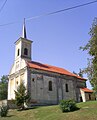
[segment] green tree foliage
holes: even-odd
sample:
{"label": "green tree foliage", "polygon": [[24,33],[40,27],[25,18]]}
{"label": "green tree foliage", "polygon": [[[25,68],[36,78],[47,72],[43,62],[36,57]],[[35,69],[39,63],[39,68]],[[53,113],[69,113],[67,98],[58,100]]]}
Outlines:
{"label": "green tree foliage", "polygon": [[8,76],[7,75],[3,75],[1,78],[0,83],[0,100],[8,99],[7,98],[8,86]]}
{"label": "green tree foliage", "polygon": [[78,75],[74,70],[73,73],[73,74]]}
{"label": "green tree foliage", "polygon": [[77,72],[73,71],[73,74],[77,75],[83,78],[83,70],[79,69],[79,73],[75,73]]}
{"label": "green tree foliage", "polygon": [[8,113],[8,107],[6,106],[1,106],[0,111],[0,116],[2,117],[6,117]]}
{"label": "green tree foliage", "polygon": [[60,107],[62,111],[63,112],[67,112],[74,111],[78,109],[76,105],[76,102],[73,100],[61,100],[59,106],[60,104]]}
{"label": "green tree foliage", "polygon": [[95,18],[93,22],[92,27],[90,29],[89,35],[90,33],[90,39],[87,44],[83,47],[80,48],[84,51],[85,50],[89,51],[88,52],[88,53],[91,57],[91,59],[88,59],[88,63],[87,68],[86,68],[82,71],[85,73],[87,73],[88,77],[88,78],[90,81],[92,85],[94,90],[95,90],[96,93],[97,91],[97,18]]}
{"label": "green tree foliage", "polygon": [[78,75],[83,78],[83,72],[80,68],[79,71]]}
{"label": "green tree foliage", "polygon": [[25,87],[23,82],[21,82],[21,83],[18,87],[16,92],[15,90],[15,95],[16,105],[21,109],[25,109],[26,105],[25,107],[25,104],[29,98],[29,95],[27,93],[26,87]]}

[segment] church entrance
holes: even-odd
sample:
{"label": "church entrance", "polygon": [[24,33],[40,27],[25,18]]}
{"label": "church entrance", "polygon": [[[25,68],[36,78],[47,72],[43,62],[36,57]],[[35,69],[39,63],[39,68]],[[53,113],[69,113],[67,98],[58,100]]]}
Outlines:
{"label": "church entrance", "polygon": [[82,97],[81,95],[80,100],[80,102],[83,102]]}

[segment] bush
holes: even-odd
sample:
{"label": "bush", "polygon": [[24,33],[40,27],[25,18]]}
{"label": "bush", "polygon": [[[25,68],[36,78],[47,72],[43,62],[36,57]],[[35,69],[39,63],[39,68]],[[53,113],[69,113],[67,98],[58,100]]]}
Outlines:
{"label": "bush", "polygon": [[64,112],[68,112],[73,111],[77,109],[76,104],[77,103],[73,100],[61,100],[59,106],[60,104],[60,107],[63,113]]}
{"label": "bush", "polygon": [[6,106],[2,106],[0,109],[0,116],[2,117],[6,117],[8,112],[8,107]]}

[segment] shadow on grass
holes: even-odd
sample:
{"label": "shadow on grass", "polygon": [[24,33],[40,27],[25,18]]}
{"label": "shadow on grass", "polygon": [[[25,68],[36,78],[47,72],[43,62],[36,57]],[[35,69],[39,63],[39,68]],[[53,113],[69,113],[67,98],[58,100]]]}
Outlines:
{"label": "shadow on grass", "polygon": [[8,115],[5,117],[12,117],[16,115],[14,115]]}
{"label": "shadow on grass", "polygon": [[23,109],[17,109],[17,111],[24,111],[32,109],[36,109],[40,107],[38,106],[32,106],[34,107],[30,107]]}
{"label": "shadow on grass", "polygon": [[62,111],[63,113],[67,113],[74,112],[80,110],[80,108],[76,108],[75,110],[67,111]]}
{"label": "shadow on grass", "polygon": [[79,110],[81,109],[77,107],[76,109],[71,111],[72,112],[74,112]]}
{"label": "shadow on grass", "polygon": [[0,117],[3,118],[12,117],[16,115],[6,115],[8,116],[4,116]]}

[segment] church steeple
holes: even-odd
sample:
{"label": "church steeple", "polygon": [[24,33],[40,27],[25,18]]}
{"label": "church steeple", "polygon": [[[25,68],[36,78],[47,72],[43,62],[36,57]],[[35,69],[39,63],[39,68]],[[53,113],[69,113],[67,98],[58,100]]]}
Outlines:
{"label": "church steeple", "polygon": [[22,38],[28,39],[27,38],[26,31],[25,18],[24,19],[23,27],[22,34]]}
{"label": "church steeple", "polygon": [[32,51],[31,47],[32,41],[27,39],[26,31],[25,20],[24,18],[22,33],[22,35],[15,43],[16,47],[15,54],[15,62],[19,61],[22,57],[22,59],[31,60],[31,49]]}

